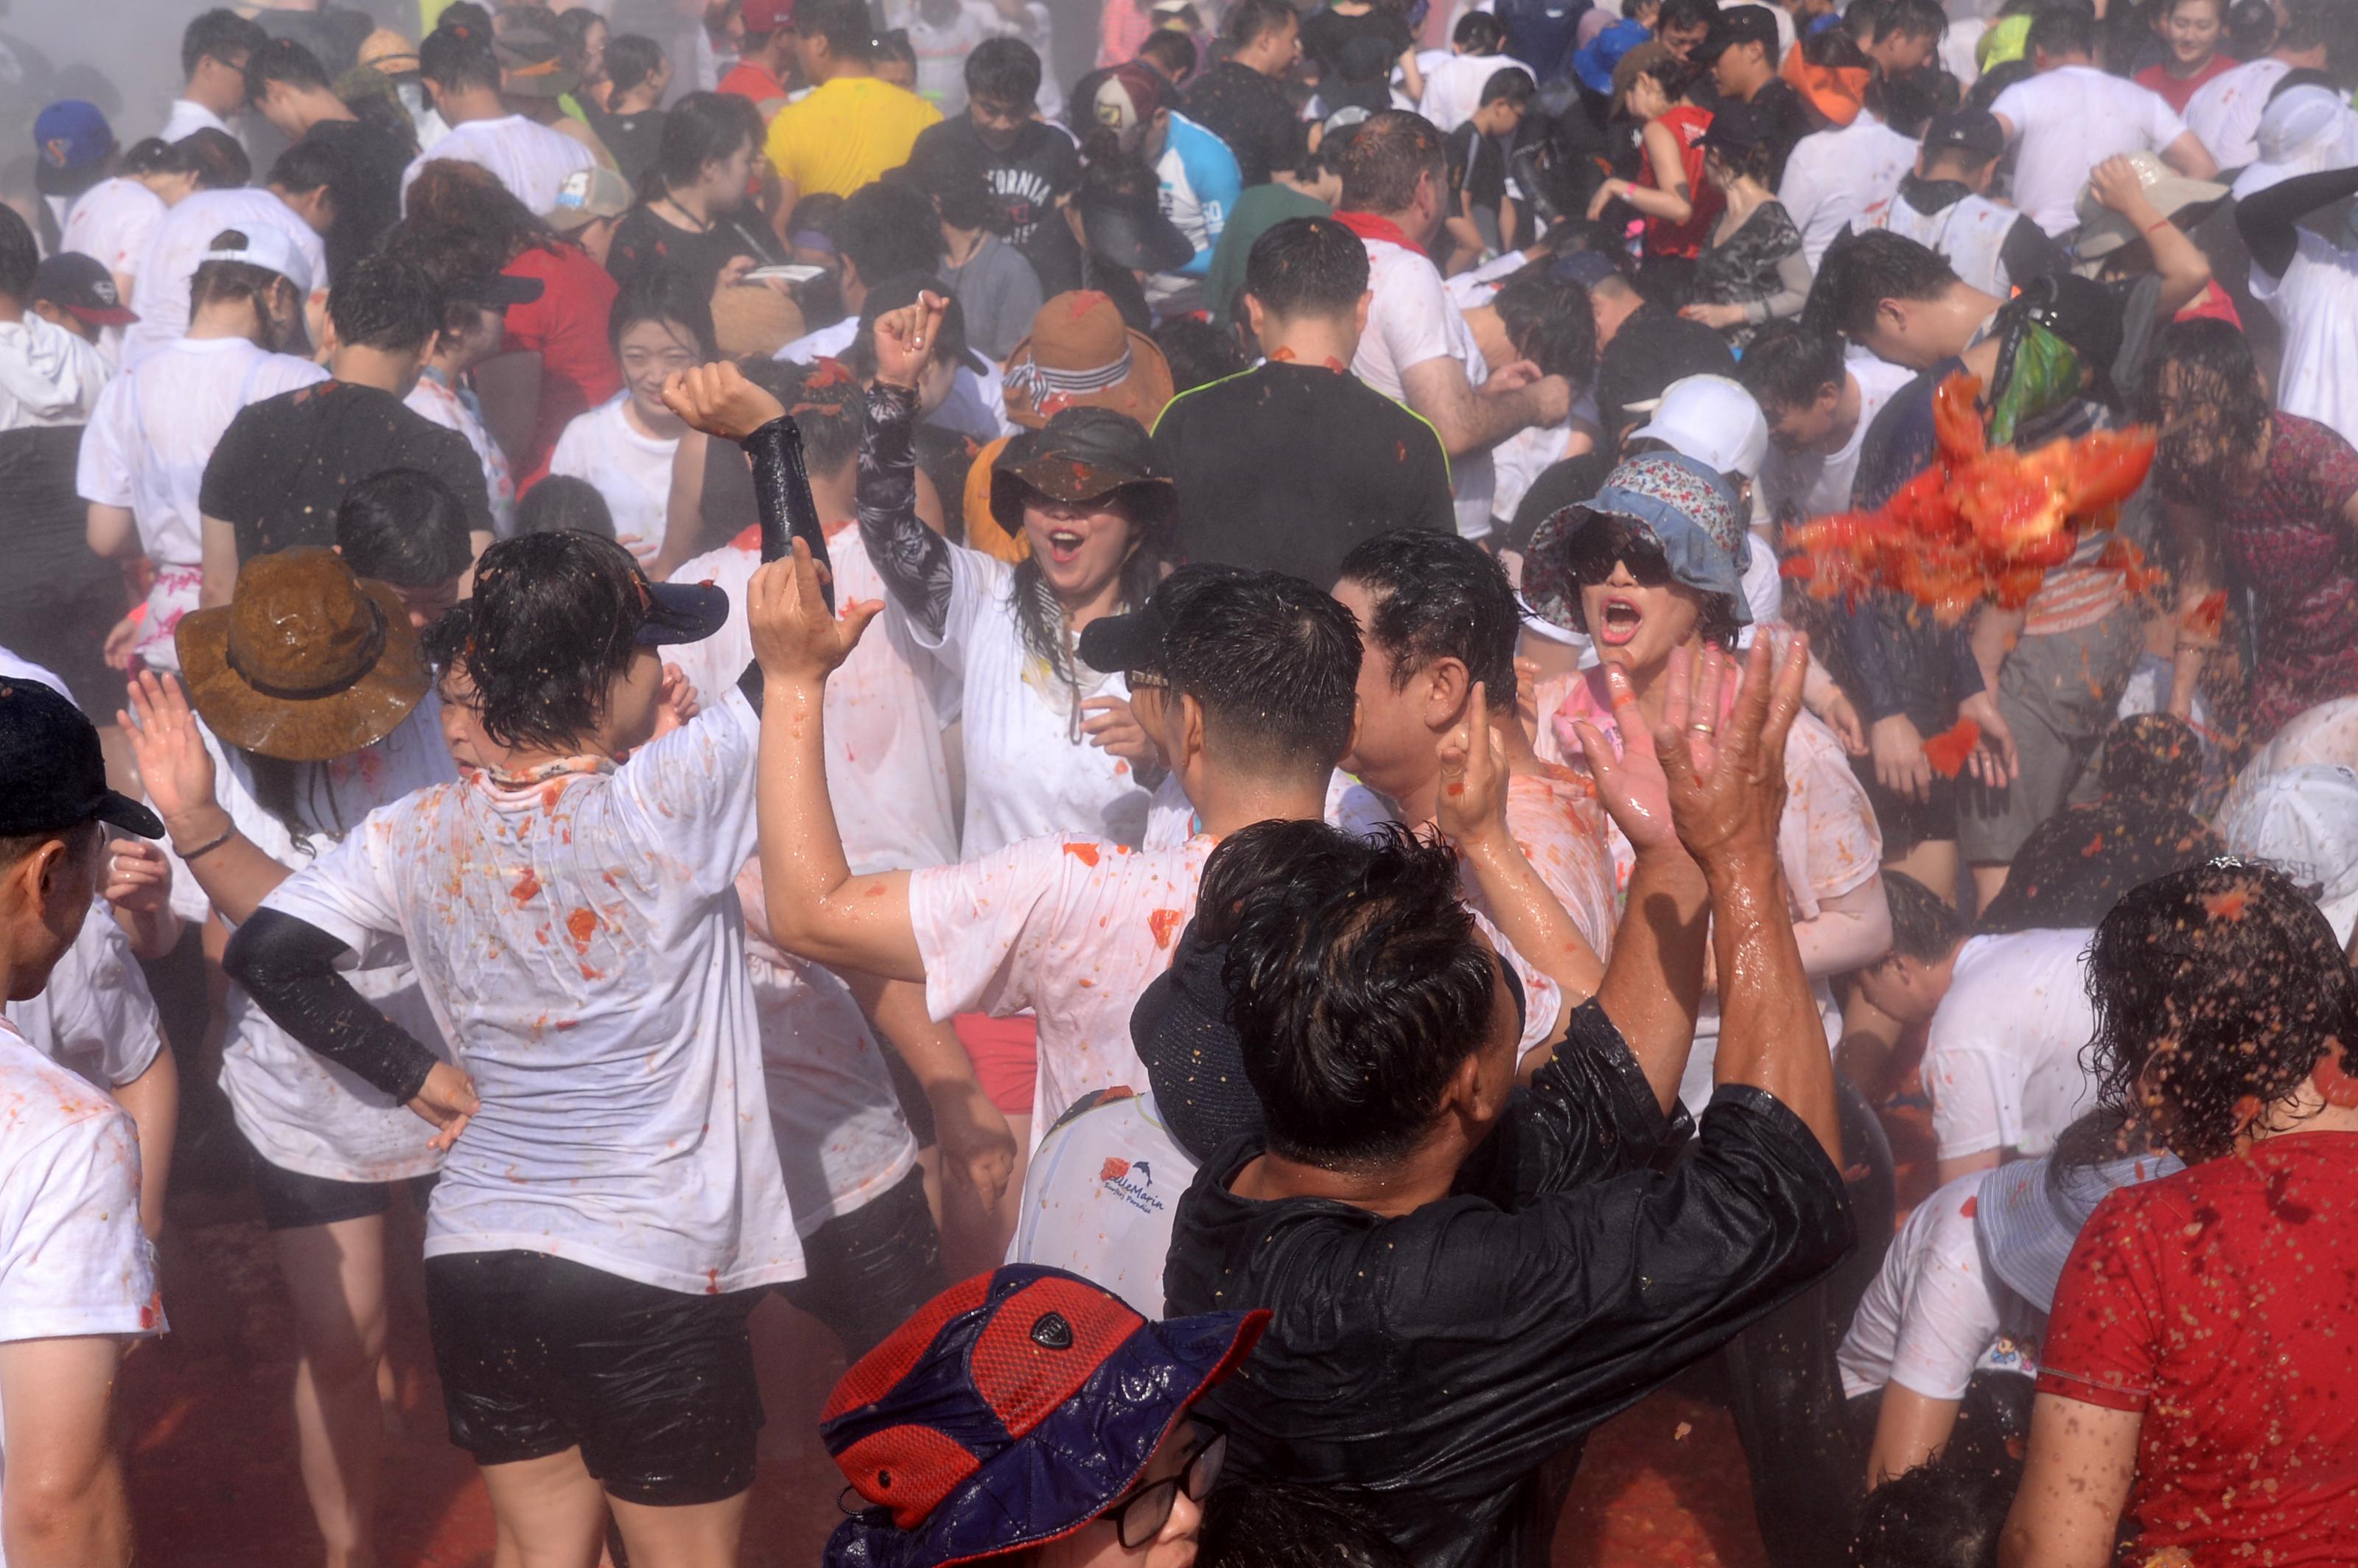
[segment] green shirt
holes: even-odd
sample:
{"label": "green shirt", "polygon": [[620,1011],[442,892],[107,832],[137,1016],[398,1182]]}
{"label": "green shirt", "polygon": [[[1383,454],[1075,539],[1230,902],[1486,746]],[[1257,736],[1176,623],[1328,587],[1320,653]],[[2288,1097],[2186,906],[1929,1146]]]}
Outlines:
{"label": "green shirt", "polygon": [[1261,234],[1276,224],[1290,218],[1328,216],[1332,211],[1325,202],[1274,181],[1244,189],[1217,243],[1206,276],[1206,294],[1215,325],[1225,329],[1230,323],[1230,308],[1244,284],[1249,250]]}

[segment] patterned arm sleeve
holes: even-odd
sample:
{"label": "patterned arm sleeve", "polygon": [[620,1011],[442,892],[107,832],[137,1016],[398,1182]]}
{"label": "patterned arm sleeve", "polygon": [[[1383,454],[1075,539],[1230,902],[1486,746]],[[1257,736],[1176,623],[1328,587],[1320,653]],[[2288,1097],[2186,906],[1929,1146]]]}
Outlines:
{"label": "patterned arm sleeve", "polygon": [[946,626],[953,583],[951,546],[916,515],[914,438],[916,401],[914,391],[878,384],[869,389],[858,465],[856,511],[863,543],[892,597],[929,641],[938,641]]}

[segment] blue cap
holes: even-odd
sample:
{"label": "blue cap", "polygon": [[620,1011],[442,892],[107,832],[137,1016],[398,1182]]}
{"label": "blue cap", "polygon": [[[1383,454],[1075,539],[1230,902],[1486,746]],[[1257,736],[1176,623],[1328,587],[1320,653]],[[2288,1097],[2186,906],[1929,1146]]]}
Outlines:
{"label": "blue cap", "polygon": [[50,103],[39,112],[34,125],[34,142],[42,165],[60,170],[77,169],[103,160],[115,146],[114,137],[102,111],[94,104],[82,100],[65,100]]}
{"label": "blue cap", "polygon": [[1599,94],[1611,93],[1615,70],[1625,56],[1653,36],[1641,23],[1626,19],[1605,29],[1574,55],[1574,71],[1582,85]]}

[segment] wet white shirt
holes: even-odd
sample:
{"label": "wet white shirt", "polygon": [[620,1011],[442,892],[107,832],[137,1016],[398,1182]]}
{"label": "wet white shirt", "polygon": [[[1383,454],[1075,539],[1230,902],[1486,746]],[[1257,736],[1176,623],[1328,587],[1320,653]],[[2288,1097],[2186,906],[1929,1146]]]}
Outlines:
{"label": "wet white shirt", "polygon": [[2270,276],[2255,261],[2250,271],[2251,294],[2274,315],[2284,329],[2283,360],[2277,379],[2277,407],[2286,412],[2317,420],[2358,444],[2358,362],[2353,362],[2353,327],[2358,320],[2358,249],[2346,249],[2306,228],[2299,228],[2295,254],[2280,277]]}
{"label": "wet white shirt", "polygon": [[2223,171],[2246,168],[2258,157],[2257,129],[2273,92],[2293,68],[2282,60],[2264,58],[2241,64],[2206,82],[2189,99],[2183,117]]}
{"label": "wet white shirt", "polygon": [[15,322],[0,322],[0,432],[33,427],[68,427],[87,424],[114,372],[95,346],[63,328],[29,312]]}
{"label": "wet white shirt", "polygon": [[1980,1188],[1988,1172],[1975,1172],[1942,1186],[1913,1211],[1885,1255],[1883,1266],[1865,1293],[1837,1354],[1845,1398],[1856,1398],[1893,1383],[1933,1400],[1962,1400],[1974,1371],[1985,1365],[2035,1374],[2035,1354],[2046,1316],[1985,1268],[1974,1225]]}
{"label": "wet white shirt", "polygon": [[430,1208],[426,1256],[518,1249],[561,1257],[661,1289],[714,1294],[801,1278],[803,1253],[772,1127],[736,876],[757,849],[753,782],[759,721],[733,689],[682,729],[642,747],[625,762],[574,758],[511,780],[479,773],[387,806],[265,902],[339,938],[366,965],[409,956],[442,1033],[477,1085],[482,1106],[448,1156]]}
{"label": "wet white shirt", "polygon": [[2010,125],[2019,149],[2013,187],[2016,204],[2050,236],[2061,235],[2078,226],[2076,202],[2094,167],[2112,156],[2145,151],[2159,154],[2189,128],[2158,93],[2092,67],[2071,64],[2016,82],[1996,97],[1990,109]]}
{"label": "wet white shirt", "polygon": [[635,428],[625,411],[631,395],[627,388],[596,407],[573,418],[560,436],[550,459],[549,472],[579,478],[593,485],[606,501],[613,521],[616,538],[644,566],[659,554],[665,536],[672,466],[680,438],[649,436]]}
{"label": "wet white shirt", "polygon": [[1863,111],[1848,126],[1825,129],[1802,137],[1792,148],[1777,196],[1801,233],[1805,257],[1814,273],[1830,243],[1855,222],[1870,225],[1894,200],[1903,178],[1913,168],[1920,145]]}
{"label": "wet white shirt", "polygon": [[[1490,369],[1465,318],[1452,302],[1436,268],[1425,254],[1385,240],[1368,239],[1370,299],[1368,321],[1352,362],[1352,373],[1376,391],[1406,404],[1403,377],[1408,369],[1444,356],[1459,362],[1471,389],[1478,393]],[[1452,458],[1449,466],[1461,535],[1482,538],[1491,533],[1495,470],[1489,449]]]}
{"label": "wet white shirt", "polygon": [[166,143],[175,143],[200,130],[212,128],[235,137],[237,132],[230,122],[209,108],[191,100],[178,97],[169,103],[166,124],[157,135]]}
{"label": "wet white shirt", "polygon": [[1763,464],[1758,489],[1770,519],[1780,523],[1789,512],[1802,521],[1850,510],[1853,487],[1866,433],[1887,401],[1915,378],[1916,373],[1869,354],[1858,353],[1844,358],[1844,372],[1858,383],[1862,400],[1858,422],[1842,447],[1832,454],[1790,453],[1772,443]]}
{"label": "wet white shirt", "polygon": [[35,998],[5,1003],[5,1018],[33,1047],[101,1087],[116,1088],[136,1081],[152,1066],[165,1046],[155,1002],[127,938],[104,901],[94,901],[79,934],[53,970],[47,987]]}
{"label": "wet white shirt", "polygon": [[1939,1159],[1957,1159],[1997,1149],[2036,1157],[2050,1152],[2060,1132],[2094,1103],[2095,1085],[2081,1063],[2081,1053],[2095,1034],[2094,1012],[2086,989],[2084,954],[2093,934],[2086,930],[2037,930],[1969,939],[1958,953],[1951,986],[1931,1020],[1920,1075],[1931,1098]]}
{"label": "wet white shirt", "polygon": [[401,182],[403,197],[428,160],[452,160],[473,164],[489,171],[535,215],[554,211],[559,189],[568,175],[595,167],[595,157],[580,142],[517,114],[457,124],[405,169]]}
{"label": "wet white shirt", "polygon": [[92,186],[75,200],[63,225],[59,248],[64,251],[88,255],[118,276],[134,276],[168,209],[161,199],[138,180],[115,176]]}
{"label": "wet white shirt", "polygon": [[1015,1233],[1005,1261],[1065,1268],[1115,1293],[1151,1321],[1165,1316],[1163,1280],[1178,1201],[1194,1179],[1198,1165],[1163,1126],[1152,1093],[1117,1090],[1050,1130],[1034,1149],[1026,1169]]}

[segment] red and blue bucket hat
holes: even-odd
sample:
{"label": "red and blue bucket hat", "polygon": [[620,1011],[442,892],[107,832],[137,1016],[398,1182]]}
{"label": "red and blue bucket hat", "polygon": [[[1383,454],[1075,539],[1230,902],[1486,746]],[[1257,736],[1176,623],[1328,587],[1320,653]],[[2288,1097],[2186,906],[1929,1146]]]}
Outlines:
{"label": "red and blue bucket hat", "polygon": [[942,1568],[1041,1544],[1081,1530],[1130,1490],[1188,1408],[1248,1357],[1270,1319],[1266,1311],[1217,1313],[1152,1323],[1095,1282],[1053,1267],[1011,1264],[966,1281],[939,1295],[844,1374],[822,1412],[821,1438],[866,1507],[835,1529],[824,1554],[827,1568]]}

